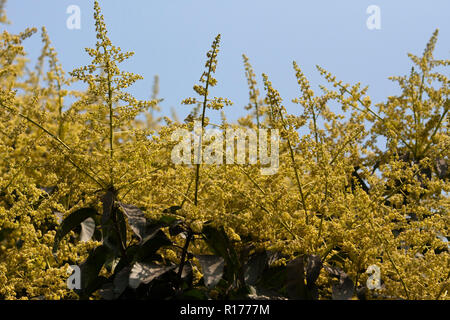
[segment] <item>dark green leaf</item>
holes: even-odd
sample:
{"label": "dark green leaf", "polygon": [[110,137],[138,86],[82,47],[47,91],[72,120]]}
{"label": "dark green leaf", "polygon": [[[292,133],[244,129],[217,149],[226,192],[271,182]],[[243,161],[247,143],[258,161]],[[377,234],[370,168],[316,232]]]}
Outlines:
{"label": "dark green leaf", "polygon": [[102,225],[106,224],[111,218],[112,213],[114,205],[115,196],[113,190],[108,190],[102,197],[101,201],[102,203],[103,208],[102,221]]}
{"label": "dark green leaf", "polygon": [[84,208],[76,211],[70,214],[67,218],[63,220],[57,232],[56,233],[53,248],[53,254],[57,252],[59,242],[61,241],[63,237],[76,227],[80,225],[83,221],[90,217],[94,217],[97,213],[95,209],[91,208]]}
{"label": "dark green leaf", "polygon": [[122,242],[124,248],[126,247],[127,235],[127,226],[125,218],[123,212],[117,209],[114,209],[114,213],[116,216],[116,218],[118,223],[118,227],[120,235],[120,238]]}
{"label": "dark green leaf", "polygon": [[191,290],[184,291],[182,297],[181,295],[181,299],[194,300],[207,300],[208,298],[205,292],[199,289],[189,289]]}
{"label": "dark green leaf", "polygon": [[176,217],[168,215],[164,215],[159,219],[159,223],[160,223],[164,226],[171,226],[175,223],[176,223],[178,219]]}
{"label": "dark green leaf", "polygon": [[268,266],[268,257],[266,252],[264,252],[255,254],[251,256],[248,262],[245,267],[244,276],[245,283],[249,285],[253,285],[257,283],[266,267]]}
{"label": "dark green leaf", "polygon": [[440,179],[444,179],[447,177],[448,173],[448,165],[446,160],[444,159],[436,158],[435,163],[436,161],[436,167],[438,176]]}
{"label": "dark green leaf", "polygon": [[171,236],[175,236],[181,233],[187,231],[183,228],[182,223],[182,221],[180,220],[176,220],[169,228],[169,232]]}
{"label": "dark green leaf", "polygon": [[276,292],[275,291],[261,288],[254,287],[250,287],[250,293],[247,297],[253,300],[288,300],[286,297],[282,296]]}
{"label": "dark green leaf", "polygon": [[122,246],[121,239],[119,239],[119,235],[118,231],[119,231],[113,220],[109,220],[104,224],[102,226],[102,234],[103,244],[111,250],[114,254],[115,255],[119,255]]}
{"label": "dark green leaf", "polygon": [[213,251],[215,254],[224,258],[226,262],[228,268],[230,268],[232,273],[236,274],[239,272],[240,264],[237,254],[223,227],[217,229],[211,226],[206,225],[203,228],[202,232],[208,245]]}
{"label": "dark green leaf", "polygon": [[352,298],[353,297],[354,289],[354,285],[352,280],[347,276],[340,279],[338,283],[333,285],[332,288],[332,299],[335,300],[348,300]]}
{"label": "dark green leaf", "polygon": [[[181,279],[185,281],[186,283],[191,284],[193,279],[193,271],[191,263],[188,261],[186,261],[183,267],[183,269],[181,275]],[[179,266],[176,271],[178,275],[179,268]]]}
{"label": "dark green leaf", "polygon": [[320,256],[316,255],[308,255],[306,258],[306,278],[308,286],[313,285],[317,279],[319,275],[322,268],[322,262]]}
{"label": "dark green leaf", "polygon": [[170,213],[175,214],[176,212],[177,211],[181,209],[183,207],[179,206],[170,206],[172,207],[163,210],[163,213]]}
{"label": "dark green leaf", "polygon": [[99,293],[103,300],[113,300],[115,299],[114,292],[114,287],[113,283],[109,282],[107,283],[106,283],[100,288]]}
{"label": "dark green leaf", "polygon": [[85,262],[80,266],[81,274],[81,289],[84,295],[88,296],[97,289],[98,279],[98,275],[101,269],[105,263],[108,257],[109,251],[106,247],[102,245],[94,249],[89,255]]}
{"label": "dark green leaf", "polygon": [[157,250],[164,246],[168,246],[172,244],[172,243],[167,237],[163,231],[159,230],[155,230],[152,234],[146,236],[143,240],[142,244],[137,251],[135,257],[135,261],[142,261],[148,257],[156,253]]}
{"label": "dark green leaf", "polygon": [[259,284],[258,287],[260,289],[279,291],[284,290],[287,277],[286,271],[286,267],[280,266],[273,267],[273,266],[264,271]]}
{"label": "dark green leaf", "polygon": [[325,266],[324,269],[333,277],[338,278],[338,283],[332,284],[332,300],[347,300],[352,298],[354,294],[354,286],[353,282],[346,273],[339,268],[335,267],[331,267]]}
{"label": "dark green leaf", "polygon": [[131,270],[131,268],[127,267],[125,268],[124,268],[120,271],[114,276],[113,287],[113,294],[115,299],[117,299],[123,292],[127,287],[129,282],[129,277]]}
{"label": "dark green leaf", "polygon": [[129,275],[129,286],[135,290],[141,283],[148,284],[154,279],[162,275],[168,271],[173,269],[176,267],[175,265],[171,266],[165,266],[154,264],[146,264],[137,262],[133,266]]}

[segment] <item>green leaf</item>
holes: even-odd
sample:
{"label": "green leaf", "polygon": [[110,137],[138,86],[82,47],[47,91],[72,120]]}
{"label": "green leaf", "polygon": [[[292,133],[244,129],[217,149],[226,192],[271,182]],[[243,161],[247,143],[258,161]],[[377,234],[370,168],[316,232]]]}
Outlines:
{"label": "green leaf", "polygon": [[164,232],[159,229],[157,229],[150,234],[145,236],[142,243],[137,251],[135,255],[135,261],[142,261],[156,253],[157,250],[164,246],[172,245],[172,243],[167,237]]}
{"label": "green leaf", "polygon": [[208,297],[205,292],[199,289],[191,289],[183,292],[183,294],[180,298],[180,299],[193,300],[207,300],[208,298]]}
{"label": "green leaf", "polygon": [[224,264],[225,262],[223,258],[218,256],[212,255],[196,255],[196,257],[199,261],[201,265],[204,281],[207,288],[210,289],[217,285],[221,279],[223,274]]}
{"label": "green leaf", "polygon": [[251,256],[248,262],[245,267],[244,274],[244,280],[247,285],[255,285],[268,265],[268,257],[266,251],[258,253]]}
{"label": "green leaf", "polygon": [[333,277],[338,278],[338,282],[332,285],[332,300],[348,300],[352,298],[354,294],[354,286],[353,282],[350,278],[344,271],[337,267],[329,267],[327,266],[323,268]]}
{"label": "green leaf", "polygon": [[128,267],[124,268],[120,271],[114,276],[113,285],[113,295],[114,299],[117,299],[123,292],[127,287],[129,282],[129,276],[131,271],[131,267]]}
{"label": "green leaf", "polygon": [[163,215],[158,221],[164,226],[171,226],[179,220],[176,217],[168,215]]}
{"label": "green leaf", "polygon": [[169,232],[171,236],[175,236],[181,233],[187,231],[183,228],[182,223],[182,221],[180,220],[176,220],[169,228]]}
{"label": "green leaf", "polygon": [[144,214],[141,209],[133,205],[118,203],[120,207],[126,216],[128,220],[128,223],[133,231],[138,237],[141,241],[142,240],[145,232],[146,223],[146,219]]}
{"label": "green leaf", "polygon": [[100,294],[104,300],[111,300],[118,299],[122,294],[128,286],[131,267],[126,267],[128,268],[124,268],[114,276],[113,282],[109,282],[103,285],[100,290]]}
{"label": "green leaf", "polygon": [[309,286],[313,285],[319,276],[321,270],[323,265],[321,259],[321,257],[317,255],[308,255],[306,258],[306,275],[307,285]]}
{"label": "green leaf", "polygon": [[275,291],[262,288],[255,287],[249,286],[250,292],[247,297],[253,300],[288,300],[287,298],[279,294]]}
{"label": "green leaf", "polygon": [[170,213],[175,214],[176,212],[177,211],[181,209],[183,207],[179,206],[170,206],[172,207],[163,210],[163,213]]}
{"label": "green leaf", "polygon": [[259,289],[270,290],[281,292],[285,295],[285,285],[287,277],[286,271],[286,267],[282,266],[272,266],[264,271],[258,286]]}
{"label": "green leaf", "polygon": [[110,219],[103,223],[102,226],[103,243],[116,253],[117,256],[122,248],[126,248],[127,231],[127,227],[124,215],[117,207],[114,207],[110,214]]}
{"label": "green leaf", "polygon": [[120,251],[120,249],[122,245],[120,241],[118,231],[116,227],[114,222],[110,219],[108,222],[102,225],[102,238],[103,244],[111,250],[115,255],[119,255]]}
{"label": "green leaf", "polygon": [[113,300],[115,299],[114,292],[114,287],[113,283],[109,282],[108,282],[104,284],[103,285],[99,290],[99,293],[102,299],[107,300]]}
{"label": "green leaf", "polygon": [[286,289],[289,296],[293,299],[302,299],[300,300],[308,299],[308,294],[307,289],[305,283],[305,279],[304,264],[303,257],[301,256],[289,262],[286,267],[287,276],[286,279]]}
{"label": "green leaf", "polygon": [[102,245],[94,249],[89,255],[85,262],[80,266],[81,274],[81,288],[83,296],[88,296],[100,287],[102,283],[99,280],[98,274],[108,258],[109,252],[108,248]]}
{"label": "green leaf", "polygon": [[162,275],[168,271],[173,269],[176,267],[175,265],[171,266],[165,266],[154,264],[148,264],[136,262],[133,266],[129,275],[129,286],[135,290],[141,283],[148,284],[154,279]]}
{"label": "green leaf", "polygon": [[124,214],[119,210],[116,207],[114,210],[114,213],[118,222],[118,226],[121,240],[124,248],[126,247],[127,235],[127,226]]}
{"label": "green leaf", "polygon": [[65,235],[66,235],[72,230],[79,225],[88,218],[96,215],[97,213],[95,209],[91,208],[84,208],[76,211],[70,214],[67,218],[63,220],[56,233],[52,252],[54,255],[57,251],[59,243]]}
{"label": "green leaf", "polygon": [[[186,285],[190,287],[192,285],[193,277],[193,269],[191,264],[189,261],[185,261],[181,275],[181,279],[184,281],[185,285]],[[180,268],[179,266],[176,270],[176,274],[177,272],[177,275]]]}
{"label": "green leaf", "polygon": [[108,190],[102,197],[101,201],[102,203],[103,208],[102,221],[102,225],[105,225],[111,218],[114,205],[114,198],[115,198],[113,190]]}
{"label": "green leaf", "polygon": [[206,241],[208,245],[215,254],[219,256],[224,258],[230,273],[230,277],[235,277],[238,275],[240,268],[240,263],[236,252],[223,227],[217,229],[206,224],[203,228],[202,232]]}
{"label": "green leaf", "polygon": [[354,294],[354,285],[352,280],[347,276],[348,277],[341,278],[338,283],[333,285],[332,288],[332,299],[335,300],[348,300],[352,298]]}
{"label": "green leaf", "polygon": [[224,258],[228,262],[232,264],[238,261],[236,253],[226,233],[225,232],[223,226],[218,229],[210,226],[204,226],[202,232],[208,244],[213,251],[218,255]]}
{"label": "green leaf", "polygon": [[80,241],[84,242],[89,241],[92,237],[95,231],[95,222],[93,218],[89,217],[81,223],[81,230],[80,237]]}

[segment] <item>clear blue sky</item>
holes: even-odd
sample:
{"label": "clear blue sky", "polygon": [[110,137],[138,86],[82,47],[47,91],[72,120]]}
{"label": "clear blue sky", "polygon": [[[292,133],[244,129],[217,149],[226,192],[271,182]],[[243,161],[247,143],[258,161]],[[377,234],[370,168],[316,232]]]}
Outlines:
{"label": "clear blue sky", "polygon": [[[450,0],[421,1],[411,0],[333,0],[311,1],[289,0],[191,0],[128,0],[102,0],[100,4],[113,42],[124,50],[135,51],[135,56],[122,65],[123,69],[141,74],[145,77],[130,90],[138,98],[146,100],[150,95],[154,74],[159,75],[163,114],[169,115],[172,106],[183,120],[190,107],[180,105],[181,100],[189,96],[195,96],[192,87],[198,80],[202,72],[206,54],[215,35],[222,33],[222,43],[217,72],[218,85],[210,94],[230,98],[236,104],[226,110],[229,119],[234,120],[245,113],[243,107],[248,101],[248,92],[241,55],[245,52],[249,57],[261,84],[261,73],[267,73],[275,86],[280,92],[289,111],[296,112],[296,107],[291,102],[299,93],[291,63],[295,59],[311,81],[314,89],[325,82],[316,71],[315,64],[321,65],[344,81],[352,83],[358,81],[369,86],[369,93],[377,103],[397,90],[386,77],[408,73],[412,65],[406,53],[421,54],[430,36],[437,27],[441,30],[435,53],[436,57],[449,59],[450,49]],[[66,71],[87,64],[90,60],[83,48],[94,46],[93,0],[9,0],[6,7],[8,18],[13,22],[7,29],[16,33],[26,27],[46,26],[54,46]],[[67,15],[66,10],[71,3],[81,7],[81,30],[69,30],[66,26]],[[366,8],[373,4],[381,8],[381,30],[369,30],[366,26],[367,15]],[[41,46],[39,34],[26,41],[26,49],[33,60],[38,55]]]}

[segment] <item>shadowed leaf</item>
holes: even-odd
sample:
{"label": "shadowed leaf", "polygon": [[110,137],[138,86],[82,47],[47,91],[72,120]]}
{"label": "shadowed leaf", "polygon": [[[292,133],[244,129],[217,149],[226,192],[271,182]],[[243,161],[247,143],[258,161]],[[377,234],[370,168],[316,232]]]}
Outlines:
{"label": "shadowed leaf", "polygon": [[447,176],[448,172],[448,165],[446,160],[437,158],[436,161],[436,167],[438,175],[440,179],[444,179]]}
{"label": "shadowed leaf", "polygon": [[322,262],[320,256],[316,255],[308,255],[306,258],[306,278],[308,286],[314,284],[318,277],[322,268]]}
{"label": "shadowed leaf", "polygon": [[204,280],[205,285],[210,289],[214,287],[220,280],[222,278],[224,266],[224,258],[213,255],[199,255],[195,257],[200,261],[203,274]]}
{"label": "shadowed leaf", "polygon": [[129,284],[131,288],[136,289],[142,283],[147,284],[156,278],[162,275],[168,271],[174,269],[176,265],[170,266],[163,266],[155,264],[135,263],[133,266],[129,275]]}
{"label": "shadowed leaf", "polygon": [[119,205],[128,219],[128,223],[133,231],[138,237],[141,241],[142,240],[145,232],[146,223],[146,219],[144,213],[137,207],[136,206],[127,204],[119,203]]}
{"label": "shadowed leaf", "polygon": [[109,251],[106,247],[102,245],[94,249],[89,255],[85,262],[80,266],[81,274],[81,289],[84,295],[89,296],[93,292],[99,288],[101,284],[98,278],[98,275],[100,271],[108,257]]}
{"label": "shadowed leaf", "polygon": [[103,209],[102,220],[102,225],[106,224],[109,220],[111,217],[112,211],[114,204],[114,192],[111,190],[109,190],[103,195],[101,200]]}
{"label": "shadowed leaf", "polygon": [[176,212],[177,211],[181,209],[183,207],[179,206],[170,206],[172,207],[163,210],[163,213],[168,213],[175,214]]}
{"label": "shadowed leaf", "polygon": [[249,285],[253,285],[256,284],[262,274],[264,270],[268,265],[268,257],[266,252],[261,252],[263,253],[258,253],[251,256],[246,266],[245,265],[244,277],[245,283]]}
{"label": "shadowed leaf", "polygon": [[89,241],[92,237],[94,233],[95,229],[95,222],[93,218],[89,217],[81,223],[81,230],[80,237],[80,241],[84,242]]}
{"label": "shadowed leaf", "polygon": [[52,252],[55,254],[58,248],[59,243],[65,235],[66,235],[72,230],[79,225],[88,218],[96,215],[97,213],[95,209],[89,208],[83,208],[72,213],[67,217],[62,222],[55,236],[55,238]]}
{"label": "shadowed leaf", "polygon": [[172,244],[172,243],[167,237],[164,232],[159,229],[157,229],[150,234],[145,236],[143,240],[141,245],[137,251],[135,257],[136,261],[143,261],[148,257],[154,254],[159,249],[164,246],[168,246]]}
{"label": "shadowed leaf", "polygon": [[324,269],[333,277],[338,278],[338,283],[332,284],[332,300],[347,300],[352,298],[354,293],[354,286],[353,282],[345,272],[338,268],[325,266]]}
{"label": "shadowed leaf", "polygon": [[297,257],[297,258],[289,262],[286,267],[287,276],[286,279],[286,289],[289,296],[294,299],[307,299],[308,297],[307,290],[305,285],[304,270],[304,266],[303,257]]}

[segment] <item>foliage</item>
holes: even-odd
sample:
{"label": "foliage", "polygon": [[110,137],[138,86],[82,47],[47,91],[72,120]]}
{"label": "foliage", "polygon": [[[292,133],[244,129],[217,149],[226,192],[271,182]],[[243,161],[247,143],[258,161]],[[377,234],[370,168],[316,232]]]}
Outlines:
{"label": "foliage", "polygon": [[[288,114],[280,95],[266,75],[262,75],[266,96],[261,98],[256,76],[248,58],[244,55],[244,67],[249,86],[249,114],[234,124],[212,124],[206,114],[231,105],[229,99],[212,97],[210,91],[218,84],[214,76],[218,60],[220,34],[213,42],[199,84],[193,87],[199,98],[187,98],[182,103],[195,106],[184,123],[165,117],[164,124],[153,117],[153,110],[159,110],[157,77],[151,101],[137,100],[125,90],[142,77],[119,69],[119,64],[133,55],[111,44],[99,5],[95,2],[94,11],[97,39],[96,47],[85,49],[93,62],[66,74],[59,62],[46,31],[42,29],[43,49],[35,68],[30,68],[22,43],[37,31],[29,28],[16,36],[5,31],[0,35],[0,271],[0,299],[364,299],[449,299],[450,280],[449,229],[449,80],[444,74],[450,62],[432,57],[439,32],[433,34],[422,56],[409,55],[414,65],[409,75],[391,78],[402,89],[399,95],[387,97],[385,102],[373,106],[366,87],[344,83],[323,68],[317,67],[329,85],[320,87],[322,93],[316,95],[296,61],[293,66],[299,87],[299,97],[292,101],[299,106],[299,114]],[[278,171],[273,175],[260,175],[261,165],[176,165],[171,161],[172,133],[181,128],[192,130],[194,120],[200,120],[202,133],[209,125],[222,129],[235,128],[278,129],[281,135]],[[66,283],[68,265],[81,265],[82,289],[69,290]],[[381,289],[369,290],[367,268],[376,264],[381,270]],[[71,90],[73,81],[83,81],[87,90]],[[330,111],[330,104],[341,106],[343,115]],[[8,22],[4,11],[0,10],[0,23]],[[298,134],[304,126],[307,134]]]}

